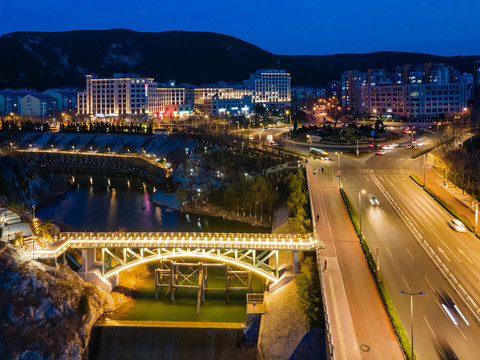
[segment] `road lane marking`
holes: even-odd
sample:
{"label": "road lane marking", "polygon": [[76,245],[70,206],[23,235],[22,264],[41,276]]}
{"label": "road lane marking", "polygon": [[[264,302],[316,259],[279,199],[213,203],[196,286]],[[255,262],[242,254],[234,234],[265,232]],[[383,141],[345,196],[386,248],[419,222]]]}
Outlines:
{"label": "road lane marking", "polygon": [[411,253],[407,247],[406,250],[412,259],[413,261],[414,259],[414,258],[412,254]]}
{"label": "road lane marking", "polygon": [[431,283],[426,276],[425,278],[427,282],[434,292],[435,292],[435,289]]}
{"label": "road lane marking", "polygon": [[426,317],[424,315],[424,319],[427,325],[435,339],[437,338],[433,330],[428,321]]}
{"label": "road lane marking", "polygon": [[470,259],[465,253],[462,249],[458,248],[457,248],[460,254],[462,254],[472,265],[473,263]]}
{"label": "road lane marking", "polygon": [[386,249],[390,257],[393,259],[393,256],[390,251],[388,247]]}
{"label": "road lane marking", "polygon": [[408,284],[406,280],[402,274],[402,278],[406,285],[409,291],[411,290],[411,289]]}
{"label": "road lane marking", "polygon": [[446,255],[444,250],[438,246],[437,247],[439,252],[450,262],[451,262],[450,258]]}
{"label": "road lane marking", "polygon": [[465,336],[462,330],[458,327],[457,328],[462,335],[467,342],[467,337]]}

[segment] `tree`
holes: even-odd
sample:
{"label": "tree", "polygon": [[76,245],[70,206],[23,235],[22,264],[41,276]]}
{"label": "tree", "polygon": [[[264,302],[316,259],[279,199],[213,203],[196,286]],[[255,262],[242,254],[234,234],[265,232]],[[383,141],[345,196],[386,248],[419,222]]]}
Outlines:
{"label": "tree", "polygon": [[300,266],[300,274],[296,277],[297,285],[297,295],[299,299],[300,306],[306,318],[308,325],[315,325],[320,324],[323,318],[323,309],[321,297],[318,268],[317,263],[313,257],[305,257]]}

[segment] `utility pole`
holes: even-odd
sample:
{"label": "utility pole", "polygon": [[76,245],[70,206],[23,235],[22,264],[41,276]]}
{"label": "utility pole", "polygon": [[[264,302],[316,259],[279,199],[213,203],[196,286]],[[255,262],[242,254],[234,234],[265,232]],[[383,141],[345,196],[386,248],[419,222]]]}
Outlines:
{"label": "utility pole", "polygon": [[423,174],[424,180],[423,178],[424,182],[424,188],[426,188],[426,154],[424,154],[423,157]]}

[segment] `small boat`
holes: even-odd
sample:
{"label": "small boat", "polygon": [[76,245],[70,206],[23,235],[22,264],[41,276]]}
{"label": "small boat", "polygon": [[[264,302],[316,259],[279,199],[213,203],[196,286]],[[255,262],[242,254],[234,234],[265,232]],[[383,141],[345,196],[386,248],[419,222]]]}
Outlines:
{"label": "small boat", "polygon": [[142,209],[146,209],[146,205],[144,203],[142,206]]}

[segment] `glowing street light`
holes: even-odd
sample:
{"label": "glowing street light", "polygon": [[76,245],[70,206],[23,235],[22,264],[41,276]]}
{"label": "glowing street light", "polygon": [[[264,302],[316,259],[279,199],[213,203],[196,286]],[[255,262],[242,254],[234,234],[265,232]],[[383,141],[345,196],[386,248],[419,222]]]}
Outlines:
{"label": "glowing street light", "polygon": [[356,193],[358,193],[358,198],[360,210],[359,213],[359,218],[360,232],[362,235],[362,206],[361,195],[366,193],[366,190],[362,189],[363,190],[355,190]]}
{"label": "glowing street light", "polygon": [[338,181],[339,185],[338,183],[339,188],[341,188],[341,179],[340,181],[341,173],[341,159],[340,155],[343,153],[339,151],[334,153],[338,156],[338,174],[337,172]]}

